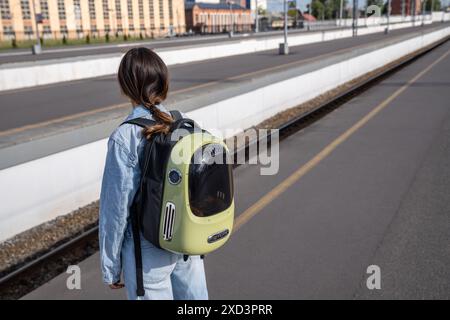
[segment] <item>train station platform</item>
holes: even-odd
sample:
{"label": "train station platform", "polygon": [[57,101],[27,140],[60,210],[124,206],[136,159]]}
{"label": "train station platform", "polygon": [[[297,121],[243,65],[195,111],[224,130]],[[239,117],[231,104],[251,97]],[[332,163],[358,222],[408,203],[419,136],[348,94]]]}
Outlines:
{"label": "train station platform", "polygon": [[[349,101],[313,124],[283,140],[280,145],[280,172],[274,176],[261,176],[257,165],[242,165],[235,170],[236,231],[225,246],[205,259],[210,299],[365,299],[369,298],[450,299],[450,256],[448,249],[450,230],[449,207],[450,159],[450,41],[443,44]],[[82,290],[68,290],[66,284],[67,274],[62,274],[23,299],[124,299],[124,291],[112,292],[101,283],[98,254],[81,263]],[[366,285],[367,267],[377,264],[381,271],[381,290],[369,290]]]}

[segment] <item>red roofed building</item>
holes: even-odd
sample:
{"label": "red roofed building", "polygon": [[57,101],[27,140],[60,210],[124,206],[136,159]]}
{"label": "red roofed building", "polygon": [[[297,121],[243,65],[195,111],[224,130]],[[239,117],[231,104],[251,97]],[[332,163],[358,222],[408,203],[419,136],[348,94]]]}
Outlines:
{"label": "red roofed building", "polygon": [[195,3],[186,3],[185,9],[186,15],[186,29],[187,31],[191,30],[197,33],[218,33],[226,31],[245,32],[251,31],[253,22],[251,14],[251,10],[234,3],[231,4],[227,3],[207,3],[197,2]]}
{"label": "red roofed building", "polygon": [[316,21],[316,19],[313,15],[306,13],[302,13],[303,20],[306,21],[311,22]]}

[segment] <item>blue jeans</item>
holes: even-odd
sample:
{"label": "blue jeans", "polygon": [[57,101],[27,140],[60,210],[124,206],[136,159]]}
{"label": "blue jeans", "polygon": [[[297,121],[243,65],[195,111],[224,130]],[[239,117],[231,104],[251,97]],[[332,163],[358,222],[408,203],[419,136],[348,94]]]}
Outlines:
{"label": "blue jeans", "polygon": [[[165,250],[159,249],[141,236],[142,261],[143,265],[143,280],[145,292],[145,296],[139,298],[149,300],[169,300],[173,299],[180,300],[207,300],[208,296],[203,261],[199,256],[190,256],[188,260],[184,262],[183,255],[179,254],[175,254]],[[128,299],[133,300],[138,299],[136,292],[136,273],[134,249],[134,244],[130,225],[128,225],[125,233],[121,255],[125,286],[127,291]]]}

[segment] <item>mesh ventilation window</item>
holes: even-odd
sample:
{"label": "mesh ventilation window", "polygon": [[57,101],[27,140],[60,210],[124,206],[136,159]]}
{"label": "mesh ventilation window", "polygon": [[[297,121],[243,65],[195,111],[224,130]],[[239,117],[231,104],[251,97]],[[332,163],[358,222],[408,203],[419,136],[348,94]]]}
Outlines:
{"label": "mesh ventilation window", "polygon": [[233,186],[232,169],[227,151],[219,144],[208,144],[196,150],[192,157],[189,172],[189,201],[191,209],[195,216],[204,217],[213,215],[222,212],[230,207],[233,197]]}

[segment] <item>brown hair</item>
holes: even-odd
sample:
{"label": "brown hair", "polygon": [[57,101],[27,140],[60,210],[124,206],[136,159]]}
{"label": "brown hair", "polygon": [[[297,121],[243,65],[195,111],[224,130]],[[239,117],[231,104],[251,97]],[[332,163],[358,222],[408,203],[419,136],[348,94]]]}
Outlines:
{"label": "brown hair", "polygon": [[158,109],[156,106],[166,99],[169,87],[169,76],[167,67],[160,57],[156,53],[149,49],[142,47],[130,49],[123,57],[120,64],[118,74],[118,81],[120,85],[122,93],[128,97],[135,105],[142,105],[150,110],[154,119],[158,123],[143,130],[147,139],[150,139],[153,134],[161,132],[167,133],[173,120],[170,115]]}

